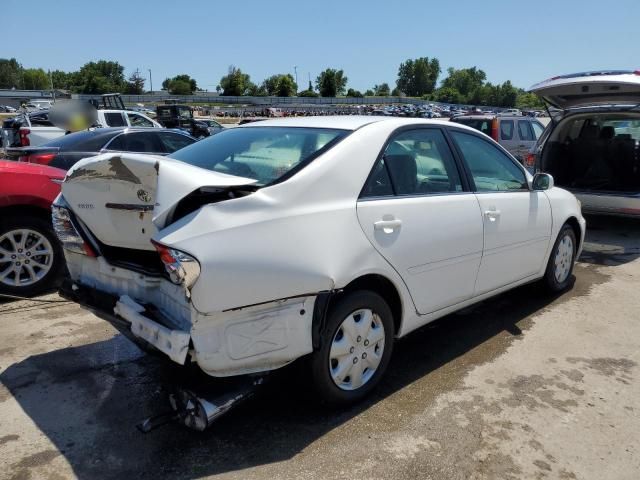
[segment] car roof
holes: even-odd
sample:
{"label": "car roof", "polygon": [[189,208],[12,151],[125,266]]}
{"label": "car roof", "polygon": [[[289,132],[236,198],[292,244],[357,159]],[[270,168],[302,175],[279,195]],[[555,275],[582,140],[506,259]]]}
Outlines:
{"label": "car roof", "polygon": [[268,126],[289,127],[326,128],[332,129],[355,130],[370,124],[383,122],[392,124],[396,127],[408,125],[426,125],[430,124],[443,125],[452,125],[449,120],[396,117],[386,116],[371,116],[353,115],[339,116],[319,116],[297,117],[290,117],[271,119],[246,124],[237,128],[259,128]]}

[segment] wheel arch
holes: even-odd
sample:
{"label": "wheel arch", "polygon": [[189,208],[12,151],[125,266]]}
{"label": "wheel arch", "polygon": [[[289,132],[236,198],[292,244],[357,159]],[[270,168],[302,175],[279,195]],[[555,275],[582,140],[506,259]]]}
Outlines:
{"label": "wheel arch", "polygon": [[17,205],[12,205],[0,207],[0,224],[2,224],[4,219],[14,216],[34,216],[46,220],[50,220],[51,212],[50,210],[41,206],[30,204],[21,204]]}
{"label": "wheel arch", "polygon": [[581,246],[582,238],[582,231],[579,223],[577,218],[573,216],[570,216],[565,222],[565,224],[568,224],[573,230],[576,237],[576,241],[577,243],[576,247],[577,249],[580,244]]}
{"label": "wheel arch", "polygon": [[387,302],[392,313],[394,328],[394,334],[397,335],[401,330],[404,310],[401,296],[399,291],[395,284],[389,279],[383,275],[370,273],[361,276],[351,281],[344,287],[340,289],[327,292],[322,292],[317,296],[314,311],[312,334],[313,348],[317,349],[320,345],[321,334],[326,322],[326,316],[333,303],[342,296],[351,292],[362,290],[366,290],[371,291],[379,295]]}

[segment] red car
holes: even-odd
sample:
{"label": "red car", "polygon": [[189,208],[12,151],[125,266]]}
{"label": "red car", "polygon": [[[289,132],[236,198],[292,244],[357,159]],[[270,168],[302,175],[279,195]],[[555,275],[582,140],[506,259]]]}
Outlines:
{"label": "red car", "polygon": [[60,181],[65,177],[65,171],[48,166],[11,161],[0,160],[0,293],[21,296],[33,295],[52,287],[58,279],[64,267],[64,259],[60,245],[52,230],[50,205],[60,191]]}

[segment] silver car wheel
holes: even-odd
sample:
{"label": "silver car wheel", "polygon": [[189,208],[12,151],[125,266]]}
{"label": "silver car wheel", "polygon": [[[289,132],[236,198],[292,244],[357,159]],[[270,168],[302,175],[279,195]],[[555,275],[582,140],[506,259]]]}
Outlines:
{"label": "silver car wheel", "polygon": [[555,278],[558,283],[563,283],[567,278],[570,273],[573,261],[574,251],[573,240],[569,234],[563,236],[563,237],[559,243],[554,260],[554,274]]}
{"label": "silver car wheel", "polygon": [[333,338],[329,354],[329,369],[332,379],[336,386],[343,390],[355,390],[366,384],[374,375],[382,359],[385,342],[385,333],[382,321],[378,314],[369,309],[360,309],[353,312],[344,319],[338,328]]}
{"label": "silver car wheel", "polygon": [[46,276],[53,264],[54,250],[48,239],[38,231],[27,229],[17,229],[8,231],[0,236],[0,283],[13,287],[26,287],[36,283]]}

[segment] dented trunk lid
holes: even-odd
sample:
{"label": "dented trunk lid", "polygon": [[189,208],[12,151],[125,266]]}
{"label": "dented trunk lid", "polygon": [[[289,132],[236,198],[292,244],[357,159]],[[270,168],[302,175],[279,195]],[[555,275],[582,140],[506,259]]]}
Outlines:
{"label": "dented trunk lid", "polygon": [[164,157],[151,155],[124,153],[108,153],[82,160],[69,170],[62,186],[62,195],[75,214],[100,241],[108,246],[144,250],[155,250],[149,239],[159,230],[163,228],[170,211],[183,198],[201,187],[237,187],[254,184],[256,180],[206,170]]}

